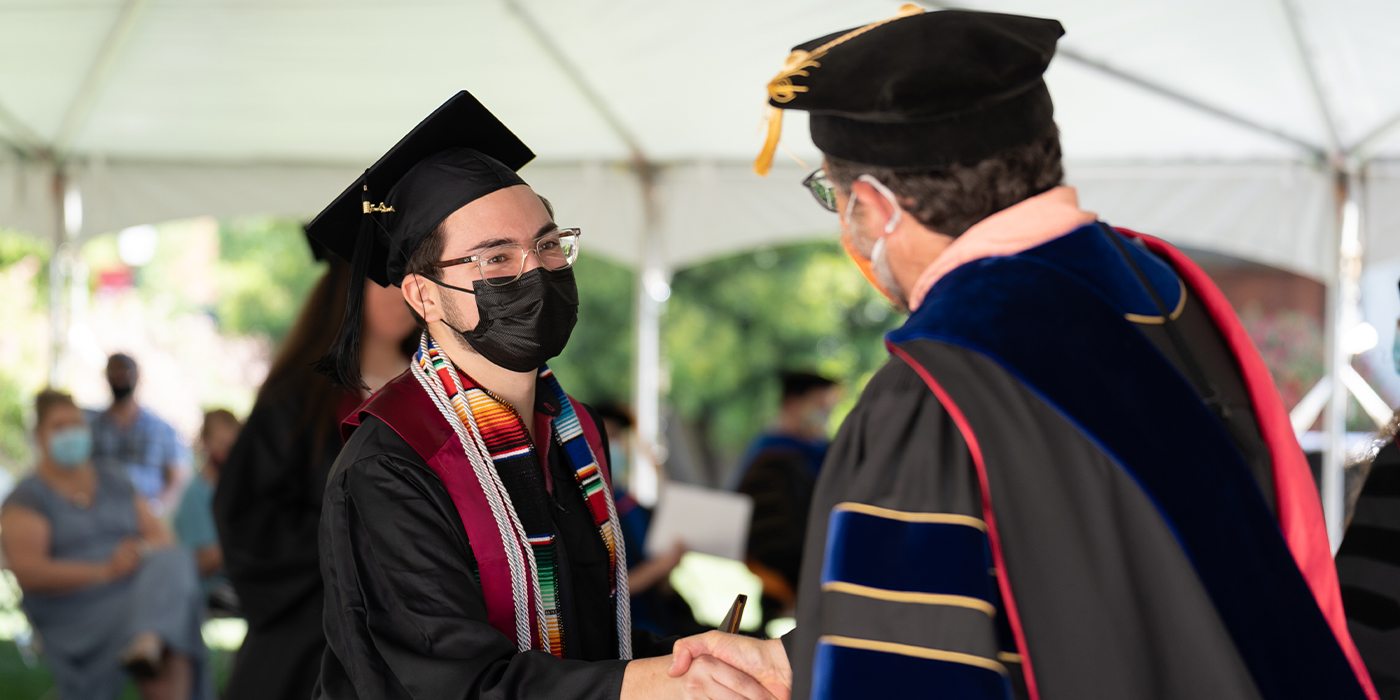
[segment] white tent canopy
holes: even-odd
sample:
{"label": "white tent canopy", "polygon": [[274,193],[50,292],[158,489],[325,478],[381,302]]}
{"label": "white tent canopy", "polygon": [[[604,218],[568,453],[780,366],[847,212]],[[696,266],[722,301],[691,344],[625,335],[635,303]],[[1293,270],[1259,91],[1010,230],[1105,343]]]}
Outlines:
{"label": "white tent canopy", "polygon": [[[746,170],[757,149],[764,87],[793,43],[892,14],[898,2],[807,1],[671,3],[602,0],[338,1],[132,0],[0,0],[0,140],[13,148],[0,164],[0,224],[50,236],[55,227],[47,153],[57,153],[84,192],[84,235],[188,215],[262,213],[310,216],[433,107],[461,87],[472,90],[541,155],[526,173],[563,204],[561,212],[589,229],[589,244],[621,260],[635,260],[642,221],[636,188],[625,170],[635,151],[659,165],[666,204],[660,224],[674,266],[766,241],[829,233],[832,219],[806,203],[795,164],[763,182]],[[1049,76],[1071,174],[1087,205],[1114,221],[1327,279],[1331,276],[1333,231],[1328,154],[1400,155],[1400,94],[1399,6],[1378,1],[1266,0],[1127,2],[1064,0],[1056,2],[971,2],[975,8],[1055,16],[1068,30]],[[800,118],[790,118],[784,143],[809,162],[816,158]],[[1400,255],[1400,237],[1373,236],[1367,248],[1386,257]],[[1387,198],[1374,220],[1395,220]]]}
{"label": "white tent canopy", "polygon": [[[0,224],[60,239],[194,215],[313,214],[416,122],[458,89],[470,89],[540,154],[524,175],[556,203],[561,219],[584,228],[589,249],[645,267],[653,298],[642,295],[639,384],[654,387],[655,322],[668,270],[751,246],[832,234],[836,222],[797,185],[805,169],[784,161],[766,181],[747,167],[759,146],[764,87],[794,43],[892,15],[900,3],[884,0],[653,1],[635,0],[263,0],[0,0]],[[1070,176],[1085,206],[1111,222],[1299,272],[1333,284],[1335,326],[1343,331],[1356,323],[1359,255],[1378,261],[1400,257],[1400,169],[1383,161],[1400,153],[1400,5],[1380,0],[970,0],[964,7],[1056,17],[1068,30],[1048,74]],[[54,186],[59,171],[82,198],[82,218],[62,231]],[[799,114],[788,120],[784,144],[811,164],[817,158]],[[1344,229],[1360,236],[1344,261],[1337,254]],[[1361,205],[1339,229],[1340,204],[1349,197]],[[656,406],[643,389],[638,408],[643,417]],[[1350,358],[1335,352],[1334,371]]]}

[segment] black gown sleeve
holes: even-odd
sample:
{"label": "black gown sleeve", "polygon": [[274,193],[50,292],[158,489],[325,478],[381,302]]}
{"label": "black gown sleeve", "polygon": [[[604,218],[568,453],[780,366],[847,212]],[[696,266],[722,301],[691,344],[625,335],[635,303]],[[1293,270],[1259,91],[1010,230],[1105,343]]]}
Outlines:
{"label": "black gown sleeve", "polygon": [[517,652],[514,642],[490,626],[463,526],[445,489],[427,466],[392,443],[399,439],[382,423],[370,418],[361,426],[337,464],[327,488],[321,532],[323,578],[326,583],[325,624],[329,648],[324,664],[320,697],[395,698],[448,698],[598,700],[619,698],[626,661],[568,661],[540,651]]}
{"label": "black gown sleeve", "polygon": [[301,411],[295,402],[261,404],[254,408],[221,473],[213,504],[214,514],[228,574],[238,593],[245,617],[255,629],[275,621],[321,589],[317,550],[317,539],[324,472],[307,463],[310,458],[305,437],[292,431]]}

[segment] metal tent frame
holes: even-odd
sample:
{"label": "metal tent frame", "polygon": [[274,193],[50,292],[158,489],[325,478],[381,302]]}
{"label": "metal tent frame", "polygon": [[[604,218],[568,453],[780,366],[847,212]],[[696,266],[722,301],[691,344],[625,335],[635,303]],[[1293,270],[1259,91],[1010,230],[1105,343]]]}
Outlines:
{"label": "metal tent frame", "polygon": [[[1320,140],[1299,133],[1297,129],[1270,124],[1248,113],[1100,57],[1073,44],[1062,45],[1057,59],[1217,122],[1272,141],[1323,172],[1332,183],[1332,245],[1337,261],[1325,271],[1328,290],[1327,376],[1294,411],[1295,426],[1307,427],[1324,408],[1328,443],[1320,489],[1334,546],[1339,542],[1343,514],[1344,425],[1348,395],[1354,395],[1378,423],[1388,407],[1352,368],[1347,338],[1360,321],[1359,296],[1367,223],[1365,214],[1369,166],[1400,129],[1400,113],[1393,114],[1348,143],[1343,140],[1335,104],[1324,89],[1317,55],[1299,0],[1260,0],[1267,10],[1281,14],[1286,23],[1288,47],[1323,133]],[[551,33],[549,18],[532,9],[544,0],[501,0],[497,4],[534,43],[560,81],[572,89],[627,155],[605,158],[604,163],[627,174],[633,192],[622,196],[637,205],[636,236],[628,256],[638,266],[635,388],[641,463],[665,461],[661,432],[661,329],[672,269],[694,255],[681,256],[668,232],[679,204],[667,195],[668,180],[683,180],[715,166],[704,158],[659,157],[646,149],[647,139],[625,106],[613,99],[618,90],[602,90],[612,84],[592,79],[580,59],[584,49]],[[52,381],[62,383],[60,359],[67,341],[66,298],[74,248],[83,228],[83,163],[92,159],[82,148],[82,136],[136,39],[159,5],[146,0],[118,2],[96,50],[47,138],[4,104],[0,93],[0,143],[30,170],[47,172],[45,187],[55,253],[51,261]],[[876,3],[849,11],[847,3],[828,3],[828,13],[877,18],[898,3]],[[1054,14],[1055,7],[1018,7],[1015,0],[985,0],[974,8]],[[343,164],[293,160],[287,167],[324,171],[331,180],[353,169]],[[829,24],[798,15],[792,25],[817,27]],[[800,225],[807,233],[821,228],[810,219]],[[733,12],[744,4],[730,4],[713,12]],[[675,6],[676,17],[699,9]],[[717,159],[723,166],[736,165],[728,154]],[[948,8],[943,3],[924,3],[930,9]],[[800,234],[795,231],[781,234],[791,240]],[[199,166],[175,161],[172,167]],[[250,164],[283,167],[278,162]]]}

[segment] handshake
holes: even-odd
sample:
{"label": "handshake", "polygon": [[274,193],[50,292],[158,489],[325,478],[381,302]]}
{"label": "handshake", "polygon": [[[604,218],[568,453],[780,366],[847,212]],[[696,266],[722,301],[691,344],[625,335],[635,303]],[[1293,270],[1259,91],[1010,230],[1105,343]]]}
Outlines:
{"label": "handshake", "polygon": [[716,700],[788,700],[790,696],[792,672],[781,640],[760,640],[744,636],[713,631],[676,641],[671,656],[629,662],[624,677],[621,695],[622,700],[673,698]]}

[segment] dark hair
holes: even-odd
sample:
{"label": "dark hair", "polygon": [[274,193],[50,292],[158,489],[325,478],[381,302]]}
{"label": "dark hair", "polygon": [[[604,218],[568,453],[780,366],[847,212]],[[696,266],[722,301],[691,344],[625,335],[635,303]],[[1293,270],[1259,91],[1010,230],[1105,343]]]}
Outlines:
{"label": "dark hair", "polygon": [[[433,264],[441,260],[446,242],[445,220],[439,223],[429,235],[423,239],[409,257],[405,269],[405,274],[415,274],[433,279],[439,274]],[[410,304],[409,311],[420,329],[427,330],[426,322]],[[538,195],[552,221],[554,217],[554,210],[551,202],[542,195]]]}
{"label": "dark hair", "polygon": [[635,424],[630,411],[622,404],[613,401],[609,401],[592,406],[594,412],[601,420],[610,420],[615,422],[624,428],[630,428]]}
{"label": "dark hair", "polygon": [[812,372],[802,371],[784,371],[779,374],[782,387],[782,396],[784,400],[803,396],[816,389],[824,389],[837,385],[834,380]]}
{"label": "dark hair", "polygon": [[242,424],[231,411],[221,408],[205,411],[199,435],[201,441],[207,441],[210,433],[216,425],[221,424],[236,430],[241,428]]}
{"label": "dark hair", "polygon": [[113,362],[119,363],[129,368],[136,369],[138,365],[134,358],[125,353],[118,352],[109,356],[108,360],[109,364]]}
{"label": "dark hair", "polygon": [[[437,278],[437,269],[432,265],[441,259],[445,246],[446,236],[444,220],[424,239],[409,257],[405,270],[405,274],[415,274],[432,279]],[[424,318],[409,304],[409,310],[419,329],[427,331],[427,324]]]}
{"label": "dark hair", "polygon": [[[267,377],[258,393],[257,404],[293,398],[302,402],[303,412],[291,427],[293,432],[299,434],[309,431],[312,437],[312,466],[319,463],[322,448],[327,438],[338,430],[339,409],[346,392],[356,390],[343,388],[333,377],[316,370],[317,363],[337,340],[343,321],[353,273],[350,265],[333,255],[328,261],[328,269],[309,294],[291,330],[271,364]],[[418,334],[411,332],[402,341],[399,352],[410,358],[417,349]]]}
{"label": "dark hair", "polygon": [[1058,129],[1053,127],[1050,131],[1028,144],[1004,150],[973,165],[958,165],[926,170],[902,170],[864,165],[826,155],[826,171],[833,184],[847,192],[860,175],[869,174],[887,186],[898,198],[901,207],[927,228],[941,234],[957,237],[978,222],[997,212],[1062,184],[1064,175]]}
{"label": "dark hair", "polygon": [[301,402],[302,412],[291,427],[293,434],[310,434],[312,458],[308,468],[315,468],[320,462],[321,453],[328,436],[337,429],[338,409],[346,392],[332,378],[311,369],[336,339],[344,316],[351,274],[351,266],[335,257],[330,257],[327,271],[310,292],[295,323],[270,366],[267,377],[258,392],[257,403],[262,404],[292,398]]}
{"label": "dark hair", "polygon": [[37,394],[34,402],[36,417],[35,429],[37,430],[54,410],[61,407],[68,407],[77,408],[71,394],[50,388],[46,388]]}

